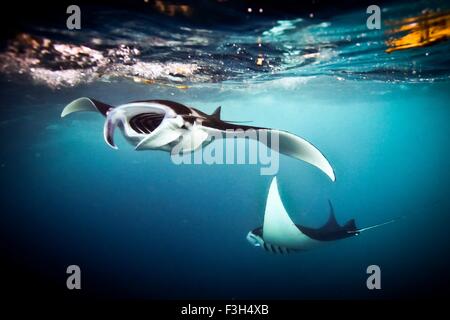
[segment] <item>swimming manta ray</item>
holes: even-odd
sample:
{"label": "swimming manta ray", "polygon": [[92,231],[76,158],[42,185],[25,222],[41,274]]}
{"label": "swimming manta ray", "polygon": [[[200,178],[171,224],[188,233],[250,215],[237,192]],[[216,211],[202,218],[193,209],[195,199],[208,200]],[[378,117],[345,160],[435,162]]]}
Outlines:
{"label": "swimming manta ray", "polygon": [[117,149],[114,140],[114,132],[117,126],[121,129],[126,139],[138,150],[157,150],[172,151],[177,145],[182,153],[192,152],[213,141],[212,137],[225,137],[226,132],[235,131],[244,131],[252,128],[259,134],[265,133],[278,135],[278,146],[272,146],[270,141],[265,143],[269,147],[281,153],[306,162],[320,169],[334,182],[335,178],[334,172],[328,161],[319,150],[307,141],[289,132],[273,129],[235,124],[221,120],[220,115],[221,108],[219,107],[210,115],[196,109],[172,101],[160,100],[137,101],[114,107],[93,99],[83,97],[72,102],[63,109],[61,117],[64,117],[72,113],[82,111],[94,111],[99,112],[106,117],[104,128],[104,139],[112,148]]}
{"label": "swimming manta ray", "polygon": [[276,177],[272,180],[267,200],[263,226],[256,229],[248,233],[247,240],[253,245],[272,253],[288,253],[308,250],[323,244],[329,243],[333,241],[351,237],[358,235],[364,231],[394,222],[395,220],[391,220],[383,223],[360,229],[357,228],[354,219],[350,220],[342,226],[337,223],[331,202],[329,202],[330,208],[330,214],[327,222],[321,228],[311,228],[294,223],[289,216],[281,200],[278,189]]}

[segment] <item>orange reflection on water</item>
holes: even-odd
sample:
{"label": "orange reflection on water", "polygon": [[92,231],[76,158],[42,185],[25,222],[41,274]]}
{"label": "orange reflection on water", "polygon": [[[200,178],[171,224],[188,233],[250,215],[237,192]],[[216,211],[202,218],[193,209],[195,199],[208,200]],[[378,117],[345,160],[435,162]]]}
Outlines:
{"label": "orange reflection on water", "polygon": [[176,14],[180,14],[185,16],[189,16],[192,14],[192,10],[190,6],[185,4],[172,4],[166,3],[162,0],[157,0],[154,2],[154,6],[156,9],[158,11],[169,16],[175,16]]}
{"label": "orange reflection on water", "polygon": [[[396,27],[390,33],[394,36],[386,42],[388,46],[385,52],[390,53],[394,51],[408,49],[430,45],[446,40],[450,37],[450,12],[441,12],[425,11],[419,16],[405,19],[398,21],[388,22],[387,24]],[[393,38],[398,34],[407,32],[406,34],[398,38]]]}

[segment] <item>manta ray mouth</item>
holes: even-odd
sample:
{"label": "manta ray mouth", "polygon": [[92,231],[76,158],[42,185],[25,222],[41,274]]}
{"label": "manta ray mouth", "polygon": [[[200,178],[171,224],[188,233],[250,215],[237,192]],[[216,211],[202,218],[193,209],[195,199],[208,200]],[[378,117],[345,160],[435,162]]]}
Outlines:
{"label": "manta ray mouth", "polygon": [[154,113],[143,113],[137,115],[133,117],[129,120],[129,123],[132,129],[137,132],[137,133],[148,134],[152,132],[160,125],[164,118],[164,114]]}

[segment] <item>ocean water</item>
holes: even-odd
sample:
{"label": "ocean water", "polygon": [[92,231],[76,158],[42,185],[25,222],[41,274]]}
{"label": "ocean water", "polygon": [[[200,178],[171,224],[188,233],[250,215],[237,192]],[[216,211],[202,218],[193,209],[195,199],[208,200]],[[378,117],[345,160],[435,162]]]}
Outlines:
{"label": "ocean water", "polygon": [[[1,246],[12,283],[16,283],[21,294],[34,294],[46,288],[51,295],[110,298],[207,299],[320,299],[424,297],[448,294],[450,261],[449,198],[450,169],[448,165],[450,134],[448,101],[450,97],[448,41],[386,54],[386,30],[365,30],[366,14],[355,9],[318,19],[299,18],[250,20],[238,26],[198,26],[160,16],[144,17],[133,11],[122,16],[116,24],[99,23],[77,36],[46,27],[31,27],[23,40],[9,40],[0,55],[2,63],[0,137]],[[67,103],[84,95],[114,105],[142,99],[169,99],[210,113],[222,105],[222,119],[250,121],[252,125],[282,129],[303,137],[319,148],[333,165],[337,180],[333,183],[317,169],[300,161],[281,155],[277,176],[284,205],[296,223],[318,227],[328,218],[328,198],[333,203],[339,223],[354,218],[360,228],[402,216],[403,220],[311,251],[287,255],[273,255],[251,246],[246,240],[247,232],[262,225],[266,198],[272,176],[261,176],[259,165],[174,165],[168,153],[157,151],[137,152],[117,133],[118,150],[111,149],[103,140],[103,116],[93,113],[75,114],[61,120],[60,113]],[[424,8],[438,9],[436,2],[419,2],[413,5],[389,3],[384,11],[394,20],[419,15]],[[75,293],[65,290],[66,266],[78,264],[82,271],[82,291]],[[367,290],[367,266],[380,265],[382,290]],[[98,7],[101,23],[117,12]],[[49,53],[41,52],[44,37],[51,42]],[[40,61],[38,65],[30,65],[22,54]],[[263,66],[254,62],[263,53]],[[158,39],[144,45],[143,39]],[[38,50],[29,43],[35,38]]]}

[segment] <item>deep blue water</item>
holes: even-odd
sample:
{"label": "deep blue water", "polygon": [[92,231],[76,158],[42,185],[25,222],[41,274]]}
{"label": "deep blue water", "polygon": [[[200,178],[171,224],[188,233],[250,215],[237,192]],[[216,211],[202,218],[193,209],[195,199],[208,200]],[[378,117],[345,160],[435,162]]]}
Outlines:
{"label": "deep blue water", "polygon": [[[48,78],[18,77],[12,71],[2,75],[0,135],[0,187],[2,206],[1,240],[2,252],[23,275],[30,273],[52,289],[65,291],[65,268],[71,264],[80,265],[83,277],[82,294],[90,297],[270,299],[361,298],[433,296],[448,291],[450,201],[448,197],[450,170],[448,164],[450,137],[448,100],[450,95],[447,42],[388,55],[383,50],[382,32],[374,34],[374,51],[352,52],[354,39],[347,44],[333,43],[333,34],[349,31],[361,34],[360,25],[348,13],[317,23],[309,22],[308,36],[328,45],[316,46],[313,52],[326,52],[328,58],[305,65],[300,61],[283,60],[293,49],[288,46],[304,31],[302,22],[291,22],[291,33],[278,35],[273,47],[275,66],[263,66],[267,72],[245,70],[255,62],[231,58],[221,51],[225,67],[218,67],[220,59],[196,57],[195,64],[211,64],[212,71],[199,71],[184,82],[159,74],[151,85],[132,81],[126,71],[116,74],[117,78],[84,78],[74,85],[47,83]],[[358,226],[363,227],[401,216],[406,217],[395,223],[313,251],[289,255],[272,255],[250,245],[245,238],[247,232],[262,224],[266,197],[271,177],[260,175],[259,165],[173,165],[168,153],[155,151],[136,152],[120,135],[116,135],[119,150],[113,150],[102,141],[103,118],[95,113],[77,114],[61,120],[60,113],[67,103],[84,95],[115,105],[134,100],[155,98],[174,100],[210,113],[220,104],[224,119],[251,120],[252,124],[283,129],[308,139],[326,155],[336,172],[337,181],[333,184],[320,171],[302,162],[281,155],[278,178],[282,200],[294,220],[316,227],[327,221],[329,199],[333,202],[338,221],[343,222],[355,217]],[[366,267],[372,264],[380,265],[382,272],[382,291],[369,291],[366,287]],[[236,31],[223,28],[223,35],[244,47],[255,39],[256,30],[236,37]],[[161,50],[156,48],[145,59],[164,64],[182,59],[176,55],[160,58]],[[279,22],[273,21],[271,27],[258,29],[264,42],[271,43],[269,31]],[[191,55],[196,49],[208,54],[212,46],[199,48],[184,47]],[[420,13],[400,6],[396,15]],[[121,65],[113,60],[106,73]],[[203,31],[182,31],[188,37]],[[180,84],[190,86],[186,91],[173,87]],[[113,41],[120,43],[120,32]]]}

